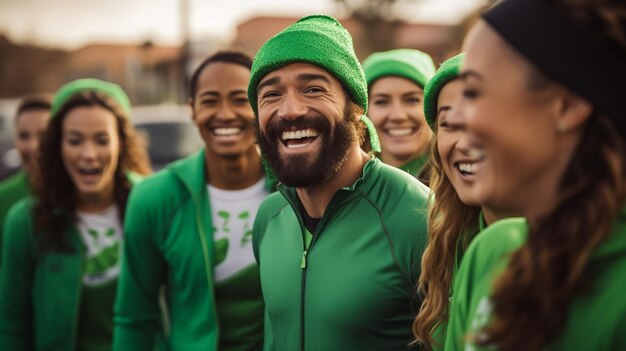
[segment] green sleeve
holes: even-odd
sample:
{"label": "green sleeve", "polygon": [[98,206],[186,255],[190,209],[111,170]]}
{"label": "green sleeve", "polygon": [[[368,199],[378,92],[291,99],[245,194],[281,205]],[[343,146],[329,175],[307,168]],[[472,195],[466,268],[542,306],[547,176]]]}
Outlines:
{"label": "green sleeve", "polygon": [[150,187],[143,187],[144,183],[133,188],[129,197],[124,227],[124,245],[122,265],[118,286],[116,301],[114,311],[115,315],[114,319],[115,323],[113,349],[117,351],[131,350],[136,351],[144,350],[148,351],[153,349],[161,329],[161,310],[159,304],[159,292],[165,276],[166,264],[157,241],[159,212],[158,207],[158,192]]}
{"label": "green sleeve", "polygon": [[271,321],[268,314],[267,310],[265,310],[264,313],[264,332],[263,347],[263,351],[274,351],[275,347],[274,348],[273,335]]}
{"label": "green sleeve", "polygon": [[35,267],[33,237],[32,233],[33,229],[30,213],[30,201],[22,200],[11,209],[4,224],[3,252],[2,259],[3,272],[0,278],[0,350],[25,351],[34,349],[33,341],[34,337],[33,322],[33,306],[31,297],[33,292],[33,283]]}
{"label": "green sleeve", "polygon": [[275,192],[270,195],[263,201],[258,210],[253,227],[253,251],[257,264],[260,265],[259,252],[259,248],[267,227],[272,218],[284,208],[288,204],[283,195],[279,192]]}
{"label": "green sleeve", "polygon": [[444,346],[444,350],[460,350],[471,347],[475,350],[484,350],[481,348],[467,344],[467,335],[476,333],[488,323],[491,310],[489,298],[493,283],[501,273],[506,266],[509,254],[524,244],[528,228],[525,218],[508,218],[494,223],[481,232],[472,240],[461,261],[460,268],[455,275]]}

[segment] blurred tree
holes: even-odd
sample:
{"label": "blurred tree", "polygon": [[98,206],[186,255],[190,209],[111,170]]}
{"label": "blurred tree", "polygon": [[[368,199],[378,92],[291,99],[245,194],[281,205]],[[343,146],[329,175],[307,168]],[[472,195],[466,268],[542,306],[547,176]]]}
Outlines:
{"label": "blurred tree", "polygon": [[363,32],[362,38],[364,38],[359,45],[362,51],[361,55],[366,56],[373,52],[392,49],[396,47],[394,41],[394,32],[402,23],[400,11],[402,5],[418,2],[419,0],[332,0],[349,16],[353,17],[361,27]]}

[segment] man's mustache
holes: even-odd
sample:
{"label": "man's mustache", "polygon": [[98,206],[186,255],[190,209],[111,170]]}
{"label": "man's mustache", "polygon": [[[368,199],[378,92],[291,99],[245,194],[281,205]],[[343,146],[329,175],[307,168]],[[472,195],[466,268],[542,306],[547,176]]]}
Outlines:
{"label": "man's mustache", "polygon": [[274,140],[281,137],[283,132],[289,130],[314,129],[322,133],[330,129],[330,125],[327,119],[319,114],[307,115],[291,120],[287,120],[276,118],[268,124],[267,131],[266,133],[269,138]]}

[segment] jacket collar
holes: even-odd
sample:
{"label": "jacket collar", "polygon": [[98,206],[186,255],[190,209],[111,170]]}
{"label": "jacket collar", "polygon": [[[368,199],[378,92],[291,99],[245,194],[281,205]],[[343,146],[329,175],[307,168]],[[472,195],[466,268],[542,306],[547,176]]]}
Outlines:
{"label": "jacket collar", "polygon": [[[204,147],[202,149],[191,155],[181,160],[175,161],[169,168],[183,183],[191,191],[196,191],[206,188],[206,152]],[[276,188],[276,182],[275,178],[268,174],[267,170],[265,170],[265,186],[268,191],[274,191]]]}
{"label": "jacket collar", "polygon": [[203,147],[201,150],[183,159],[174,162],[169,168],[180,180],[185,185],[189,191],[194,192],[206,188],[206,183],[205,150]]}
{"label": "jacket collar", "polygon": [[[337,191],[333,197],[335,203],[342,202],[346,199],[349,199],[354,194],[356,190],[367,187],[375,181],[371,177],[376,174],[381,165],[381,161],[378,159],[373,157],[365,163],[361,175],[349,186],[341,188]],[[290,187],[283,184],[279,183],[277,187],[279,191],[283,194],[292,205],[296,207],[295,204],[300,204],[300,200],[294,187]],[[347,194],[340,197],[340,199],[335,199],[342,193]]]}

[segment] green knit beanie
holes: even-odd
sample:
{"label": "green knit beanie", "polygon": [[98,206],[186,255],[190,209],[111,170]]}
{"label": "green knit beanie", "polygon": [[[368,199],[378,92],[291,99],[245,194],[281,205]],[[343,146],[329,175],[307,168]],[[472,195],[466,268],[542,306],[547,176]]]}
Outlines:
{"label": "green knit beanie", "polygon": [[327,71],[340,81],[355,103],[367,112],[367,86],[363,71],[354,51],[352,39],[347,30],[334,18],[324,15],[312,15],[303,18],[268,40],[258,52],[254,58],[248,90],[248,98],[254,112],[258,117],[257,94],[257,87],[263,77],[275,70],[292,63],[307,63],[315,65]]}
{"label": "green knit beanie", "polygon": [[447,83],[459,76],[460,66],[464,57],[464,53],[462,53],[443,62],[435,74],[427,84],[424,90],[424,112],[426,120],[431,129],[434,131],[435,122],[437,117],[437,109],[438,97],[441,90]]}
{"label": "green knit beanie", "polygon": [[131,112],[131,104],[129,98],[121,87],[116,84],[92,78],[87,78],[83,79],[78,79],[65,84],[57,91],[53,100],[51,110],[52,119],[60,109],[62,105],[66,103],[71,97],[77,93],[87,91],[96,91],[104,94],[116,102],[123,110],[129,119]]}
{"label": "green knit beanie", "polygon": [[381,77],[390,76],[397,76],[405,78],[415,83],[423,89],[426,84],[436,71],[435,66],[431,57],[427,54],[421,51],[413,49],[397,49],[388,51],[373,53],[363,62],[363,67],[367,82],[368,87],[371,87],[372,83]]}

